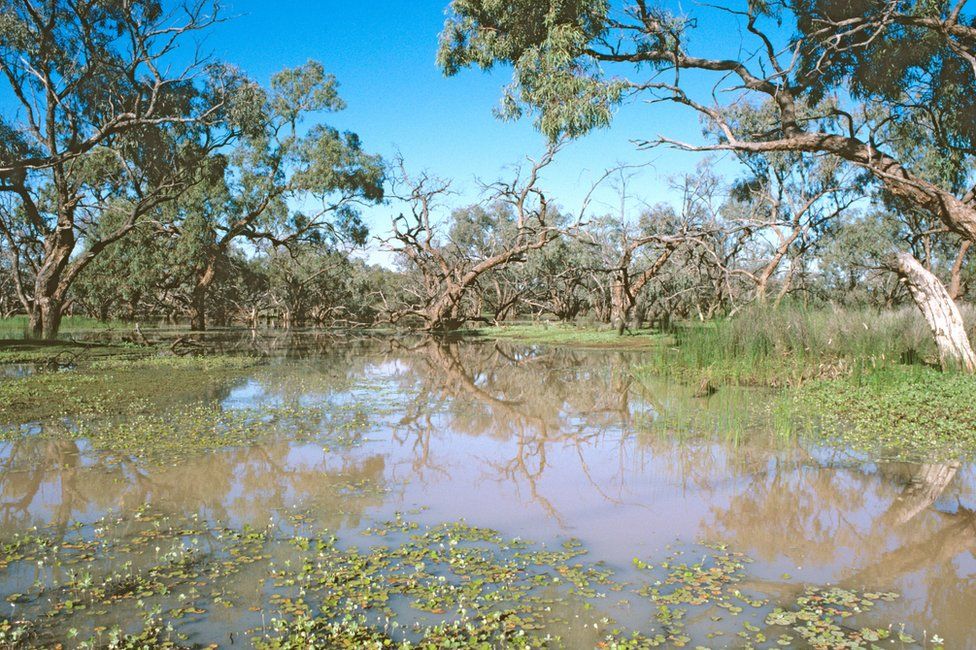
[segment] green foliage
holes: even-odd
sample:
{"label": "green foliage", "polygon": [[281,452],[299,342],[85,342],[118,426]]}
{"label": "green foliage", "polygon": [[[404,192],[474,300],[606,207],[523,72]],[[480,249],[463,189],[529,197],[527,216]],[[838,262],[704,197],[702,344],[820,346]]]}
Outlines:
{"label": "green foliage", "polygon": [[441,35],[438,62],[447,75],[457,74],[463,67],[474,66],[487,70],[499,63],[514,66],[516,80],[506,91],[500,113],[505,118],[518,118],[526,106],[538,111],[537,127],[553,140],[564,134],[573,137],[609,124],[613,108],[621,99],[626,86],[623,82],[605,79],[600,71],[583,56],[590,41],[604,33],[609,7],[607,0],[554,0],[548,1],[456,0],[450,4],[448,19]]}
{"label": "green foliage", "polygon": [[273,112],[281,116],[289,123],[295,124],[303,114],[309,112],[342,110],[345,106],[338,93],[338,84],[334,76],[326,73],[323,65],[316,61],[311,60],[302,66],[281,71],[272,76],[271,83],[272,97],[270,101],[270,107]]}
{"label": "green foliage", "polygon": [[[817,1],[805,0],[793,4],[799,36],[808,37],[801,55],[800,75],[818,95],[843,84],[858,97],[887,99],[897,106],[895,117],[904,117],[911,113],[911,105],[898,105],[905,97],[905,91],[922,92],[922,99],[934,112],[959,115],[948,126],[969,139],[973,136],[971,115],[976,107],[971,94],[959,92],[973,84],[971,65],[962,49],[954,48],[947,34],[914,22],[910,19],[943,19],[952,11],[952,3],[946,1],[885,3],[868,0],[845,0]],[[885,25],[882,30],[846,29],[843,22],[851,20]],[[900,14],[909,20],[890,20],[890,13]]]}

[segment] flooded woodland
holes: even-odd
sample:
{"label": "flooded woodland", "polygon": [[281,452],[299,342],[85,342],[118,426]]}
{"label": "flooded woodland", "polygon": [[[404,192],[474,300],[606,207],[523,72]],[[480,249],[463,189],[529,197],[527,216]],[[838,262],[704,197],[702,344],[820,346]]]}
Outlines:
{"label": "flooded woodland", "polygon": [[[706,397],[681,383],[634,373],[641,352],[479,340],[224,333],[199,338],[234,363],[232,370],[201,386],[171,384],[165,364],[130,362],[157,390],[124,419],[112,407],[91,415],[12,420],[7,404],[0,462],[0,645],[88,647],[357,647],[375,645],[578,647],[974,647],[972,614],[976,609],[976,466],[968,462],[918,463],[891,460],[820,440],[793,426],[766,389],[728,388]],[[27,365],[7,369],[5,381],[87,372],[82,368],[52,369]],[[129,443],[134,429],[152,433]]]}
{"label": "flooded woodland", "polygon": [[976,6],[967,0],[834,0],[679,2],[672,0],[422,0],[374,2],[231,0],[0,0],[0,650],[308,649],[755,648],[976,650],[976,67]]}

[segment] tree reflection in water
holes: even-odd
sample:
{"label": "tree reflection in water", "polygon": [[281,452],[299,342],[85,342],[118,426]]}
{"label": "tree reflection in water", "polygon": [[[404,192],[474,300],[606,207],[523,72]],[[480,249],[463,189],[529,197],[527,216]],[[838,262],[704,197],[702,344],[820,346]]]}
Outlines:
{"label": "tree reflection in water", "polygon": [[[966,638],[976,606],[976,472],[972,464],[868,462],[844,449],[824,449],[775,434],[767,421],[738,417],[765,399],[760,392],[725,389],[709,399],[695,399],[690,389],[664,380],[636,382],[632,370],[641,357],[633,353],[440,340],[341,340],[334,336],[292,334],[288,338],[216,336],[220,348],[261,353],[270,362],[198,400],[232,409],[296,404],[321,410],[321,427],[343,426],[363,437],[363,445],[335,449],[314,440],[275,436],[259,444],[204,453],[154,465],[125,453],[92,450],[85,443],[53,435],[67,423],[45,423],[46,434],[0,444],[0,526],[5,534],[47,523],[62,531],[74,520],[93,520],[107,511],[127,511],[149,502],[176,513],[198,513],[212,520],[255,524],[297,506],[312,511],[319,524],[337,531],[356,529],[399,510],[429,508],[421,516],[432,522],[459,519],[544,541],[571,533],[625,576],[633,556],[661,560],[668,542],[720,541],[754,558],[749,586],[778,601],[796,596],[804,582],[900,591],[906,598],[890,606],[900,619],[951,638]],[[186,404],[159,399],[161,413]],[[358,414],[346,423],[338,414]]]}

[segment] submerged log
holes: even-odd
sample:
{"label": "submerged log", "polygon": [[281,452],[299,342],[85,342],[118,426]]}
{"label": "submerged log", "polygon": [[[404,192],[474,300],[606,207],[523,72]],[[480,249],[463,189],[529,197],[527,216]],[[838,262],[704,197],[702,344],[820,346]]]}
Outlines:
{"label": "submerged log", "polygon": [[972,373],[976,370],[976,357],[971,347],[959,309],[940,280],[911,255],[903,252],[896,255],[896,272],[908,289],[914,301],[921,311],[934,337],[938,349],[940,364],[943,369],[956,368]]}

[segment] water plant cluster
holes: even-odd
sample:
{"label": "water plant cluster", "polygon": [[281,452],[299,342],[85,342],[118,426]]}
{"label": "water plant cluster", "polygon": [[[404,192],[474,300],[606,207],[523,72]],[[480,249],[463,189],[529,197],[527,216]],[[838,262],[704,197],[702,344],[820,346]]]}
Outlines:
{"label": "water plant cluster", "polygon": [[840,442],[880,456],[932,460],[972,456],[976,449],[976,405],[973,400],[976,389],[976,379],[969,375],[941,373],[935,369],[915,368],[900,368],[878,373],[855,374],[838,380],[814,382],[790,393],[785,399],[785,407],[791,409],[798,417],[815,423],[814,430],[827,440],[833,438]]}
{"label": "water plant cluster", "polygon": [[[897,594],[798,586],[793,597],[775,605],[744,577],[749,558],[719,545],[701,545],[677,550],[657,564],[635,559],[632,567],[613,567],[587,559],[588,551],[574,538],[552,545],[539,544],[459,521],[422,525],[414,513],[398,515],[343,538],[317,527],[311,514],[295,510],[260,527],[222,525],[197,515],[174,515],[144,507],[130,514],[107,516],[94,522],[42,528],[5,539],[0,546],[0,584],[8,609],[0,615],[0,648],[44,647],[59,641],[78,648],[199,647],[243,642],[264,649],[392,647],[407,648],[563,647],[640,648],[689,646],[698,635],[702,643],[753,647],[790,646],[801,639],[812,648],[924,647],[941,648],[938,636],[918,641],[899,626],[862,622],[875,603],[897,599]],[[220,622],[203,633],[197,625],[206,618]]]}
{"label": "water plant cluster", "polygon": [[261,360],[253,357],[224,355],[181,357],[169,355],[131,358],[120,356],[98,359],[69,371],[43,371],[12,380],[0,381],[0,424],[5,424],[94,415],[127,415],[148,410],[151,402],[158,402],[163,398],[175,401],[198,396],[202,392],[214,389],[254,368]]}

